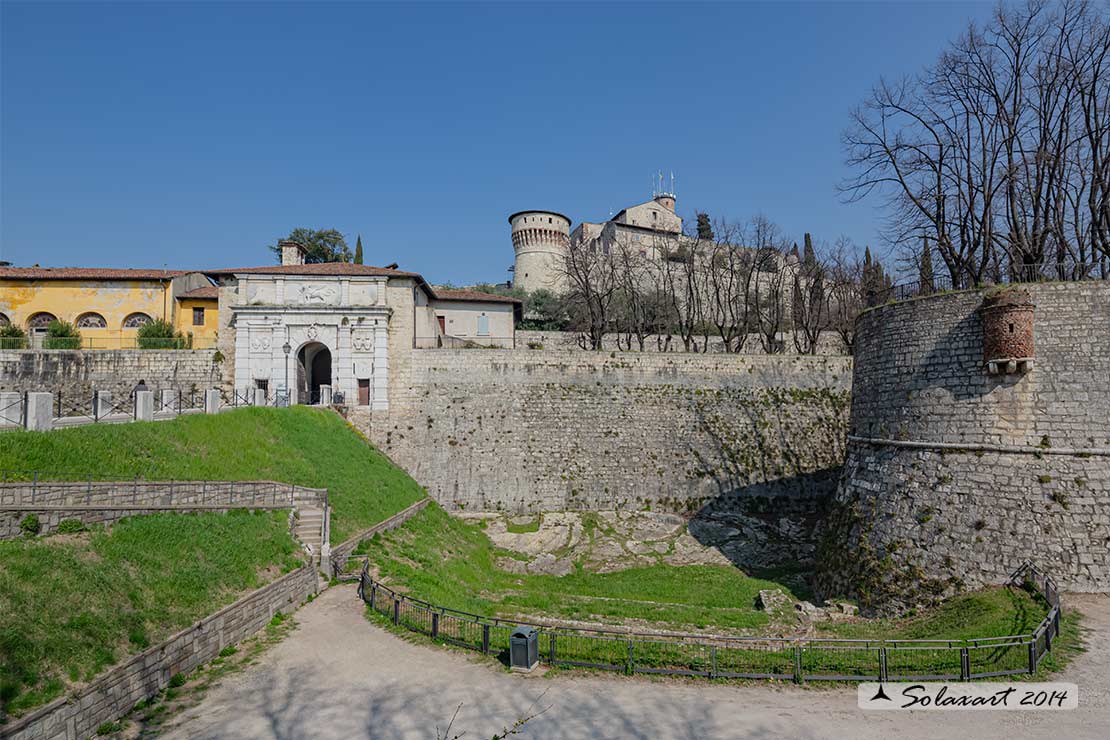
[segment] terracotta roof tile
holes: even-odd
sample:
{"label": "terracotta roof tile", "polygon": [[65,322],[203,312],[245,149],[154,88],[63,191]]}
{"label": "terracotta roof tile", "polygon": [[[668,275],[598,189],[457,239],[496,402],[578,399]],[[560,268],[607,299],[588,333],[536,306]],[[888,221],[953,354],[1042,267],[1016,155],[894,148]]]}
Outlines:
{"label": "terracotta roof tile", "polygon": [[195,271],[146,269],[88,268],[64,267],[0,267],[0,279],[44,280],[49,279],[74,280],[157,280],[170,279]]}
{"label": "terracotta roof tile", "polygon": [[510,303],[524,303],[520,299],[510,296],[482,292],[470,290],[440,289],[435,289],[435,297],[440,300],[455,301],[493,302]]}
{"label": "terracotta roof tile", "polygon": [[218,287],[214,286],[207,286],[188,291],[177,296],[178,299],[218,299]]}
{"label": "terracotta roof tile", "polygon": [[300,265],[276,265],[256,267],[204,270],[207,274],[220,275],[247,274],[272,274],[279,275],[283,274],[304,275],[339,276],[364,276],[409,277],[423,280],[419,273],[409,272],[394,269],[347,263],[331,262],[333,263],[316,263]]}

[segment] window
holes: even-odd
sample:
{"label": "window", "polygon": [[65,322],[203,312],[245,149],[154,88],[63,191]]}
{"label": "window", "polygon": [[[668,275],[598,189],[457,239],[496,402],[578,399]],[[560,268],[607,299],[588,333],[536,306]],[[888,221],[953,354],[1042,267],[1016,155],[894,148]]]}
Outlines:
{"label": "window", "polygon": [[193,326],[203,326],[205,322],[205,309],[202,307],[194,307],[192,310],[192,320]]}
{"label": "window", "polygon": [[482,313],[477,319],[477,332],[478,336],[489,336],[489,317]]}
{"label": "window", "polygon": [[77,328],[107,328],[107,323],[103,316],[95,312],[88,312],[79,316],[75,322]]}
{"label": "window", "polygon": [[54,315],[47,312],[40,312],[31,316],[28,320],[27,324],[32,333],[45,333],[50,323],[57,320]]}
{"label": "window", "polygon": [[147,324],[151,323],[152,320],[150,316],[144,313],[139,312],[128,315],[124,320],[122,327],[125,328],[138,328]]}
{"label": "window", "polygon": [[10,326],[10,320],[6,314],[0,313],[0,327]]}

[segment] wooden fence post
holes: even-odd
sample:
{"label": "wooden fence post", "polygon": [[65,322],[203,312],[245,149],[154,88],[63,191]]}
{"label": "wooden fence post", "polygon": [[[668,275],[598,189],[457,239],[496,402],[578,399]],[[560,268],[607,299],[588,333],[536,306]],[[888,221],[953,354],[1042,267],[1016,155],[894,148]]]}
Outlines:
{"label": "wooden fence post", "polygon": [[800,684],[802,681],[802,673],[801,650],[800,645],[795,644],[794,649],[794,673],[793,678],[794,682]]}
{"label": "wooden fence post", "polygon": [[439,633],[439,623],[440,613],[432,611],[431,616],[432,616],[431,635],[433,640],[438,639]]}
{"label": "wooden fence post", "polygon": [[482,650],[483,654],[488,654],[490,650],[490,632],[488,624],[482,624]]}
{"label": "wooden fence post", "polygon": [[399,624],[400,600],[397,596],[394,597],[393,617],[394,625]]}

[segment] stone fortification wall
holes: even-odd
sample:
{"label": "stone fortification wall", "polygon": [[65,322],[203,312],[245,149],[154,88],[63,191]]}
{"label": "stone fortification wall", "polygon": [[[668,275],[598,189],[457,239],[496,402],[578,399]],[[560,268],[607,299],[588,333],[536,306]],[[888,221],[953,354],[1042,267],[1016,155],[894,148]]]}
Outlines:
{"label": "stone fortification wall", "polygon": [[187,392],[195,388],[198,394],[219,384],[220,378],[219,364],[215,362],[215,350],[0,350],[0,391],[47,391],[62,395],[66,399],[83,399],[90,401],[94,390],[112,391],[116,399],[126,398],[141,379],[153,390],[171,388]]}
{"label": "stone fortification wall", "polygon": [[[516,335],[515,349],[526,350],[534,347],[549,350],[589,351],[583,343],[582,334],[575,332],[528,330],[517,330]],[[652,335],[645,339],[644,352],[662,352],[681,353],[687,351],[680,335]],[[824,332],[819,339],[817,355],[850,355],[838,334],[834,332]],[[602,338],[605,351],[640,351],[637,339],[633,335],[630,348],[627,337],[611,333]],[[766,355],[758,335],[753,334],[748,336],[740,355]],[[793,332],[782,332],[781,337],[785,354],[794,354],[796,350]],[[724,353],[724,346],[719,338],[709,337],[708,344],[708,353]],[[696,351],[704,353],[706,344],[702,336],[696,338]]]}
{"label": "stone fortification wall", "polygon": [[394,385],[388,415],[352,416],[352,421],[446,507],[472,510],[547,511],[568,509],[663,508],[686,511],[723,495],[811,493],[815,487],[827,490],[844,453],[851,359],[833,357],[571,353],[559,351],[419,350],[407,357],[405,386]]}
{"label": "stone fortification wall", "polygon": [[926,602],[952,591],[1002,582],[1027,558],[1054,575],[1064,589],[1110,590],[1110,345],[1105,339],[1110,320],[1110,283],[1091,282],[1027,286],[1034,308],[1035,359],[1031,370],[991,373],[985,361],[980,307],[985,293],[974,291],[935,296],[877,308],[861,316],[858,321],[850,435],[844,473],[824,542],[820,583],[823,592],[853,593],[877,609]]}

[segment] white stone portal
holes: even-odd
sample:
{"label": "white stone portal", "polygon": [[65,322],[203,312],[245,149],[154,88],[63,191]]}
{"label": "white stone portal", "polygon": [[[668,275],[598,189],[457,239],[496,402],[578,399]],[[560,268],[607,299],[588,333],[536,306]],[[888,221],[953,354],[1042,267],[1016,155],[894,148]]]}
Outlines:
{"label": "white stone portal", "polygon": [[[388,410],[388,327],[391,311],[384,303],[385,278],[373,276],[334,276],[250,275],[240,278],[234,310],[235,346],[235,388],[240,392],[264,389],[270,399],[286,394],[291,403],[321,403],[321,388],[327,386],[333,401],[358,406],[363,399],[374,410]],[[371,390],[360,398],[359,385]]]}

